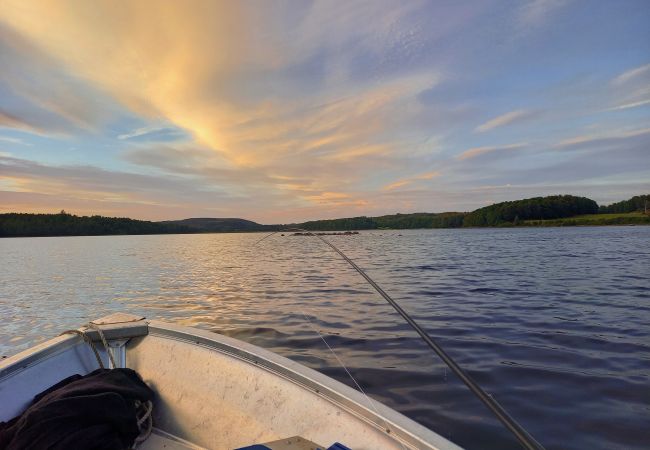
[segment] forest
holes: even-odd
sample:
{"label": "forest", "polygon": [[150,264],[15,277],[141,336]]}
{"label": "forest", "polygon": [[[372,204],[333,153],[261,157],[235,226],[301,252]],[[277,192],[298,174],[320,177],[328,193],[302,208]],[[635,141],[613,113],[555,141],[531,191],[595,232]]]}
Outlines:
{"label": "forest", "polygon": [[477,227],[610,225],[635,224],[650,224],[648,209],[650,205],[650,195],[639,195],[623,201],[600,207],[595,201],[588,198],[569,195],[556,195],[496,203],[467,213],[463,212],[395,214],[373,217],[356,217],[314,221],[282,225],[262,225],[248,220],[233,218],[198,218],[173,221],[154,222],[124,218],[117,218],[98,216],[76,216],[62,211],[58,214],[42,214],[12,213],[0,214],[0,237],[100,235],[151,234],[225,232],[275,231],[290,228],[325,231],[384,229],[447,228]]}
{"label": "forest", "polygon": [[593,200],[587,198],[568,195],[556,195],[558,196],[537,197],[523,200],[502,202],[478,209],[466,215],[463,220],[463,226],[469,227],[497,226],[507,223],[515,225],[524,220],[541,220],[556,219],[588,214],[594,214],[598,212],[598,204]]}
{"label": "forest", "polygon": [[192,232],[189,228],[174,224],[169,224],[123,218],[118,218],[98,216],[76,216],[62,211],[58,214],[38,214],[14,213],[0,214],[0,237],[56,236],[91,235],[125,235],[181,233]]}
{"label": "forest", "polygon": [[619,213],[642,212],[647,213],[650,209],[650,195],[639,195],[623,201],[611,204],[606,206],[602,205],[598,208],[600,213]]}
{"label": "forest", "polygon": [[600,213],[643,213],[650,205],[650,195],[635,196],[630,199],[607,206],[599,206],[595,201],[585,197],[566,195],[556,195],[496,203],[467,213],[461,212],[399,214],[372,217],[358,217],[311,221],[295,225],[305,229],[329,231],[336,230],[433,228],[528,226],[610,225],[619,224],[641,224],[650,223],[650,217],[639,216],[631,217],[582,217],[578,220],[568,221],[563,219]]}

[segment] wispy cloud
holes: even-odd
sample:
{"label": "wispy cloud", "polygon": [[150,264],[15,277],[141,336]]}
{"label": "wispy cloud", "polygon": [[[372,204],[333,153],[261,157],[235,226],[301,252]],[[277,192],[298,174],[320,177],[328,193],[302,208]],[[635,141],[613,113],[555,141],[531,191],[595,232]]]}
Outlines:
{"label": "wispy cloud", "polygon": [[612,80],[612,85],[620,85],[625,84],[631,81],[650,73],[650,63],[642,66],[631,69],[619,75]]}
{"label": "wispy cloud", "polygon": [[541,25],[552,13],[568,4],[570,0],[528,0],[523,2],[518,11],[518,25],[520,29],[524,29]]}
{"label": "wispy cloud", "polygon": [[[302,29],[300,41],[280,35],[281,42],[265,39],[276,24],[268,23],[258,34],[246,31],[259,28],[261,23],[250,23],[257,15],[242,3],[216,2],[200,7],[179,7],[172,3],[159,4],[155,1],[126,4],[116,10],[109,2],[95,5],[100,14],[81,17],[82,7],[60,8],[56,6],[15,4],[10,1],[4,7],[3,18],[32,44],[104,91],[108,91],[123,104],[138,114],[161,117],[192,134],[196,141],[223,155],[238,166],[257,165],[280,154],[310,149],[344,155],[355,154],[361,143],[367,146],[370,136],[379,137],[377,131],[397,125],[395,116],[391,115],[410,94],[414,103],[417,94],[436,80],[432,73],[391,77],[379,83],[352,83],[344,65],[352,64],[354,54],[372,48],[403,44],[404,36],[390,32],[391,25],[411,11],[412,7],[391,6],[375,7],[371,1],[365,8],[326,4],[307,7],[302,19],[292,16],[287,27]],[[278,99],[261,90],[255,99],[240,79],[243,66],[256,85],[265,86],[277,74],[290,69],[319,50],[333,36],[343,44],[350,45],[331,54],[331,67],[323,67],[320,94],[306,93],[304,98]],[[153,20],[165,23],[162,34],[141,32]],[[122,135],[122,139],[130,139],[154,131],[146,128]],[[273,14],[273,7],[260,5],[259,14]],[[329,146],[319,144],[328,134],[336,138]],[[58,27],[45,18],[49,12],[57,17]],[[375,26],[367,20],[369,15],[383,19]],[[334,33],[323,22],[329,23],[339,31]],[[377,32],[385,27],[389,30],[385,35]],[[100,52],[102,48],[117,51]],[[61,33],[62,28],[72,32]]]}
{"label": "wispy cloud", "polygon": [[114,109],[114,104],[100,92],[91,87],[86,81],[69,72],[67,67],[60,59],[53,55],[19,31],[13,28],[4,15],[10,6],[4,3],[0,16],[0,59],[2,66],[0,73],[0,95],[2,95],[2,110],[0,110],[0,125],[42,134],[68,135],[81,131],[94,130],[108,118]]}
{"label": "wispy cloud", "polygon": [[621,110],[640,107],[645,105],[650,104],[650,99],[646,99],[648,100],[642,100],[630,103],[628,103],[616,106],[608,109],[608,111],[617,110]]}
{"label": "wispy cloud", "polygon": [[410,184],[410,180],[402,179],[404,180],[398,180],[389,184],[385,185],[382,190],[393,190],[409,184]]}
{"label": "wispy cloud", "polygon": [[137,128],[127,133],[120,134],[116,137],[120,140],[126,140],[135,138],[139,138],[145,136],[153,134],[158,134],[162,132],[166,134],[173,133],[178,133],[175,129],[168,127],[162,126],[152,125],[150,126]]}
{"label": "wispy cloud", "polygon": [[32,120],[26,119],[10,113],[0,110],[0,128],[16,129],[19,130],[26,131],[38,134],[43,134],[44,130],[38,125],[34,124]]}
{"label": "wispy cloud", "polygon": [[[56,205],[55,210],[63,208],[82,214],[106,213],[112,215],[119,215],[128,212],[136,216],[150,219],[181,218],[192,210],[210,214],[231,216],[238,210],[253,218],[253,202],[233,192],[227,193],[216,183],[195,177],[165,174],[144,174],[133,172],[102,169],[94,166],[64,165],[49,165],[25,159],[0,155],[0,180],[9,185],[13,194],[0,191],[0,209],[11,210],[12,205],[33,203],[31,210],[52,210],[52,205]],[[262,201],[275,202],[274,193],[260,194]]]}
{"label": "wispy cloud", "polygon": [[476,147],[466,150],[457,156],[456,159],[463,161],[479,157],[484,155],[491,154],[493,155],[497,153],[501,154],[505,151],[519,150],[524,148],[529,144],[523,143],[517,143],[501,146],[490,146]]}
{"label": "wispy cloud", "polygon": [[0,142],[5,142],[13,144],[23,145],[27,146],[31,146],[33,145],[19,138],[10,137],[4,136],[0,136]]}
{"label": "wispy cloud", "polygon": [[611,130],[594,134],[576,136],[562,141],[554,145],[555,148],[560,149],[582,148],[591,146],[594,147],[598,144],[611,143],[620,140],[626,140],[631,138],[644,137],[650,137],[650,128],[642,128],[644,129],[622,130]]}
{"label": "wispy cloud", "polygon": [[345,206],[356,206],[356,207],[368,205],[368,201],[362,199],[354,198],[349,194],[341,192],[322,192],[318,194],[304,196],[304,198],[310,202],[320,205],[334,206],[338,207]]}
{"label": "wispy cloud", "polygon": [[412,184],[415,182],[425,180],[430,180],[440,175],[440,171],[432,171],[410,177],[398,180],[394,182],[387,184],[381,190],[388,191],[394,190]]}
{"label": "wispy cloud", "polygon": [[[0,127],[30,132],[15,135],[34,146],[22,149],[34,159],[30,172],[10,182],[37,203],[56,194],[76,205],[100,204],[137,212],[136,203],[165,211],[165,191],[174,205],[173,214],[195,207],[195,214],[223,213],[290,220],[404,209],[436,210],[447,201],[467,205],[473,197],[462,198],[472,186],[490,177],[490,185],[504,185],[545,158],[571,158],[582,152],[545,152],[536,145],[514,144],[499,146],[494,142],[542,142],[547,148],[584,124],[584,112],[613,107],[620,112],[602,115],[602,122],[619,120],[639,129],[648,100],[647,65],[626,70],[619,55],[641,54],[643,30],[626,17],[626,10],[610,5],[594,8],[595,17],[577,16],[577,8],[563,8],[565,1],[524,1],[512,8],[495,7],[491,2],[469,5],[462,2],[396,2],[388,0],[271,3],[138,0],[116,4],[108,0],[95,0],[90,15],[85,1],[42,2],[3,0],[0,12]],[[621,40],[595,53],[588,38],[565,42],[568,23],[581,25],[571,36],[595,33],[604,15],[618,15],[609,25],[624,32]],[[560,95],[554,85],[593,70],[599,86],[584,82]],[[538,127],[516,126],[551,109],[559,114],[545,114]],[[83,170],[69,165],[83,155],[90,165]],[[134,192],[119,191],[113,180],[117,179]],[[572,52],[557,52],[557,47],[570,44]],[[22,164],[14,163],[4,170],[19,170]],[[443,181],[450,194],[439,192]],[[521,32],[513,40],[513,26]],[[144,173],[152,178],[131,178]]]}
{"label": "wispy cloud", "polygon": [[523,120],[529,118],[533,115],[533,111],[520,109],[518,110],[514,110],[491,119],[475,128],[475,132],[483,133],[494,129],[500,127],[512,124]]}

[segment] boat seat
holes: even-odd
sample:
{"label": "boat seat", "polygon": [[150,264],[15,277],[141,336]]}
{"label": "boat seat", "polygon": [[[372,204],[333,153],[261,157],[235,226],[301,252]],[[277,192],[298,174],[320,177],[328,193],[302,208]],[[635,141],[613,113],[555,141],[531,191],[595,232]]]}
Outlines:
{"label": "boat seat", "polygon": [[206,450],[206,449],[179,438],[154,427],[150,436],[143,443],[138,446],[138,450]]}
{"label": "boat seat", "polygon": [[350,450],[349,448],[339,443],[336,443],[326,449],[325,446],[321,446],[313,442],[299,436],[295,436],[289,438],[283,439],[261,444],[257,444],[237,449],[235,450]]}

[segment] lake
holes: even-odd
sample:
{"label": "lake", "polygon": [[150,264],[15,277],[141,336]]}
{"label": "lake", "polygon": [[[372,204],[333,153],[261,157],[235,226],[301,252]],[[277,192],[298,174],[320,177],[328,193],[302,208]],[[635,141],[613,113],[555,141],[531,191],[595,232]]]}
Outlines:
{"label": "lake", "polygon": [[[642,449],[650,443],[650,227],[605,227],[362,231],[359,235],[326,237],[363,268],[416,319],[464,368],[546,447],[552,449]],[[264,234],[223,234],[28,238],[0,239],[1,270],[0,275],[0,355],[11,355],[61,331],[119,310],[219,332],[275,351],[350,385],[354,384],[323,341],[327,342],[367,393],[464,447],[473,448],[519,448],[508,433],[370,286],[331,250],[315,238],[277,234],[255,245]]]}

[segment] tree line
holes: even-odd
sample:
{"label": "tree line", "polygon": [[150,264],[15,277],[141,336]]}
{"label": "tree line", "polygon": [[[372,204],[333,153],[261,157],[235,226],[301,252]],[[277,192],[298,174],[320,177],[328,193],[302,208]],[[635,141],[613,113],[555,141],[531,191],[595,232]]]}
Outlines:
{"label": "tree line", "polygon": [[[594,200],[584,197],[568,195],[557,195],[553,196],[538,197],[514,201],[501,202],[466,213],[461,212],[400,214],[372,217],[365,216],[339,219],[310,221],[296,226],[310,230],[321,230],[325,231],[374,229],[443,228],[478,227],[509,226],[522,225],[524,221],[535,221],[559,219],[598,213],[624,213],[642,211],[646,208],[650,211],[650,195],[636,196],[630,199],[607,206],[599,206]],[[611,223],[626,223],[626,218],[620,218]],[[601,220],[593,223],[606,223]],[[632,220],[631,222],[646,223]]]}
{"label": "tree line", "polygon": [[455,228],[463,225],[463,221],[464,213],[424,213],[398,214],[375,217],[365,217],[367,216],[337,219],[311,221],[300,224],[295,225],[308,230],[320,230],[324,231],[343,230],[386,229],[441,228]]}
{"label": "tree line", "polygon": [[124,218],[117,218],[98,216],[77,216],[63,212],[56,214],[38,214],[14,213],[0,214],[0,236],[9,237],[44,236],[102,235],[153,234],[182,233],[193,232],[189,228],[173,224],[168,224]]}
{"label": "tree line", "polygon": [[650,212],[650,195],[638,195],[626,200],[614,203],[607,206],[603,205],[599,207],[599,213],[616,213],[643,212]]}
{"label": "tree line", "polygon": [[463,221],[463,226],[475,227],[488,226],[497,226],[505,224],[517,224],[521,221],[528,220],[542,220],[555,219],[587,214],[594,214],[598,212],[598,204],[593,200],[587,198],[568,195],[556,195],[558,196],[537,197],[523,200],[502,202],[478,209],[466,215]]}
{"label": "tree line", "polygon": [[[62,211],[58,214],[38,214],[16,213],[0,214],[0,237],[21,236],[48,236],[186,233],[236,231],[270,231],[293,227],[324,231],[379,229],[446,228],[530,225],[535,221],[554,220],[598,213],[628,213],[650,209],[650,195],[640,195],[627,200],[600,207],[590,198],[567,195],[557,195],[496,203],[468,213],[458,212],[398,214],[370,217],[365,216],[327,220],[320,220],[288,225],[263,225],[241,219],[220,219],[210,218],[160,222],[98,216],[75,216]],[[621,218],[611,223],[626,223],[627,218]],[[647,223],[646,218],[635,222],[630,219],[630,223]],[[574,224],[587,224],[583,220]],[[572,222],[563,221],[564,226]]]}

